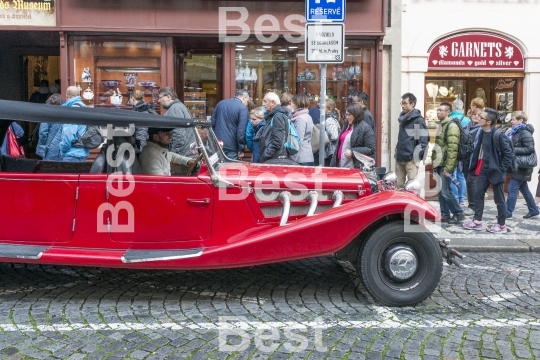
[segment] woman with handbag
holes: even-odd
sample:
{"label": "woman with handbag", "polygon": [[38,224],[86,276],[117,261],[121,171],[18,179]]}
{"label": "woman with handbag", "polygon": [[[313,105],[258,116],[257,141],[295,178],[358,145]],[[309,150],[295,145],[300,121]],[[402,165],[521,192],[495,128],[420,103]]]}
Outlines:
{"label": "woman with handbag", "polygon": [[335,167],[344,167],[362,169],[360,161],[354,157],[353,151],[360,153],[373,158],[375,157],[375,135],[373,129],[363,121],[364,112],[361,106],[357,102],[347,106],[345,113],[345,118],[348,125],[346,129],[342,131],[338,139],[337,149],[332,159],[330,166]]}
{"label": "woman with handbag", "polygon": [[527,115],[522,111],[516,111],[512,113],[512,128],[508,130],[506,134],[512,142],[514,148],[517,166],[517,170],[509,174],[511,178],[508,188],[508,195],[506,203],[506,218],[512,218],[512,214],[515,208],[518,192],[521,192],[527,204],[528,212],[524,217],[526,219],[539,215],[540,213],[533,196],[528,187],[528,180],[530,182],[533,169],[537,164],[537,159],[534,146],[534,140],[532,135],[534,131],[533,125],[527,124]]}

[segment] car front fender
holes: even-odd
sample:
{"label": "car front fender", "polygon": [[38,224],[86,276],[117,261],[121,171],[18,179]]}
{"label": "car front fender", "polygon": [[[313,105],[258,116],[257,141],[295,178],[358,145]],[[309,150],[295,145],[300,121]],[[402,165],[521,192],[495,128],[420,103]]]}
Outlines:
{"label": "car front fender", "polygon": [[[290,222],[283,226],[276,226],[259,233],[250,237],[240,234],[232,237],[223,245],[205,249],[200,257],[191,259],[185,259],[177,265],[183,268],[216,268],[250,266],[327,255],[334,253],[346,246],[360,234],[373,224],[398,215],[411,220],[412,226],[424,219],[431,221],[437,221],[440,216],[436,209],[424,200],[405,191],[387,191],[371,195],[315,215]],[[404,233],[406,230],[407,221],[404,221]]]}

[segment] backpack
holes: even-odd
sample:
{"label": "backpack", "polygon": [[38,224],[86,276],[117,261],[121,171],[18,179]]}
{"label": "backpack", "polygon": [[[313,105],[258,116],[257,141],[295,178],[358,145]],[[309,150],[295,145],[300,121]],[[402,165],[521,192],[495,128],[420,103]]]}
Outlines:
{"label": "backpack", "polygon": [[[296,129],[289,116],[282,114],[286,116],[288,125],[288,131],[285,143],[284,142],[284,147],[289,155],[293,155],[297,154],[300,148],[300,139]],[[272,128],[273,124],[273,116],[270,125]]]}
{"label": "backpack", "polygon": [[[457,118],[453,118],[447,126],[445,130],[444,139],[447,144],[447,133],[451,123],[455,123],[458,127],[460,132],[460,138],[458,148],[458,153],[457,160],[462,162],[468,160],[473,152],[474,148],[474,138],[470,132],[470,127],[472,122],[467,125],[466,127],[462,127],[460,122]],[[463,115],[461,120],[463,119],[464,115]]]}
{"label": "backpack", "polygon": [[[505,170],[509,173],[515,173],[518,171],[517,160],[515,155],[515,151],[512,140],[510,138],[508,142],[509,142],[512,153],[514,155],[511,163],[509,167],[509,168]],[[493,139],[495,148],[498,154],[499,159],[501,159],[502,154],[500,144],[500,136],[502,132],[500,129],[496,129],[494,133],[494,135]]]}
{"label": "backpack", "polygon": [[77,139],[72,141],[72,145],[73,147],[90,149],[94,149],[99,147],[104,141],[104,139],[101,134],[101,126],[88,126],[85,132],[82,136],[77,133]]}

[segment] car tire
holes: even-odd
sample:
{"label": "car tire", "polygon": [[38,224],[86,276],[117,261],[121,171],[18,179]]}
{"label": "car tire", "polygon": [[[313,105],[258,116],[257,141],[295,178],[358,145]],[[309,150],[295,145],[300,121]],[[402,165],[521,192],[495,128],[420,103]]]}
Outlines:
{"label": "car tire", "polygon": [[296,162],[287,158],[277,158],[275,159],[271,159],[264,162],[264,164],[287,165],[292,165],[296,166],[300,165]]}
{"label": "car tire", "polygon": [[388,306],[411,306],[421,302],[431,295],[439,283],[442,272],[442,253],[439,245],[433,235],[424,228],[425,232],[412,232],[404,233],[404,221],[396,221],[384,225],[374,231],[360,248],[358,259],[358,266],[360,278],[366,290],[378,303]]}

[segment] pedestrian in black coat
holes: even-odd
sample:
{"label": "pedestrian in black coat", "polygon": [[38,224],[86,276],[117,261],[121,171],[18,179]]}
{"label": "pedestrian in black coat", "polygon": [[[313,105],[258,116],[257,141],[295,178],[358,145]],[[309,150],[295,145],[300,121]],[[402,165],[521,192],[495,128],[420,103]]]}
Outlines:
{"label": "pedestrian in black coat", "polygon": [[526,202],[528,209],[528,213],[523,217],[527,219],[539,215],[540,213],[533,196],[528,187],[528,183],[532,178],[533,169],[537,164],[532,162],[533,157],[536,158],[533,135],[534,129],[527,121],[528,117],[523,111],[517,111],[512,114],[512,128],[508,130],[506,134],[512,143],[517,163],[528,167],[519,167],[509,174],[511,178],[508,188],[508,196],[506,204],[507,218],[511,218],[516,204],[518,193],[521,192]]}
{"label": "pedestrian in black coat", "polygon": [[268,92],[263,99],[263,104],[268,112],[266,116],[265,115],[266,126],[261,137],[260,149],[261,153],[261,162],[265,162],[269,160],[278,158],[287,159],[288,155],[284,145],[286,141],[288,133],[288,120],[287,116],[288,112],[285,108],[281,106],[279,97],[274,92]]}

